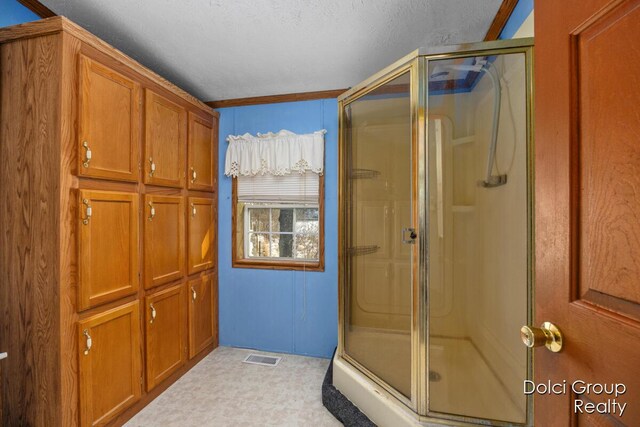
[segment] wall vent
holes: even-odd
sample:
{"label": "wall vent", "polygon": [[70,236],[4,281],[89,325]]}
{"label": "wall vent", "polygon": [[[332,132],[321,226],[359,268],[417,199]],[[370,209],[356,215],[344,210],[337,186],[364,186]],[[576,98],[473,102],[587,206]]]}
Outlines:
{"label": "wall vent", "polygon": [[261,365],[266,366],[277,366],[281,359],[281,357],[268,356],[256,354],[251,353],[245,358],[243,362],[245,363]]}

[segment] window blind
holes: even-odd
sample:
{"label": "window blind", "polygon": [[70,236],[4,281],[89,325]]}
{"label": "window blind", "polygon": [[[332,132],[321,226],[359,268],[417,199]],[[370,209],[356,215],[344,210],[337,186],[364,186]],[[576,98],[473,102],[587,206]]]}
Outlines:
{"label": "window blind", "polygon": [[292,174],[281,176],[267,175],[245,176],[241,175],[237,177],[237,189],[238,201],[243,202],[285,202],[318,203],[319,199],[319,175],[315,173],[290,173]]}

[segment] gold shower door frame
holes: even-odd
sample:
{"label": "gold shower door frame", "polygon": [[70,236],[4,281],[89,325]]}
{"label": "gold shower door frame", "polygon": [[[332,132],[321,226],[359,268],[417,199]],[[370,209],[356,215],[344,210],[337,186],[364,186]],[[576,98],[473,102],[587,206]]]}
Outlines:
{"label": "gold shower door frame", "polygon": [[[338,201],[339,207],[338,236],[338,286],[339,294],[338,317],[338,340],[337,357],[347,362],[414,412],[421,421],[440,422],[452,425],[488,424],[488,420],[429,411],[428,380],[429,364],[428,351],[429,345],[428,264],[428,238],[429,212],[427,204],[428,196],[428,118],[428,77],[429,61],[480,56],[489,56],[519,53],[524,54],[526,87],[527,187],[528,236],[527,251],[527,323],[533,324],[533,291],[534,287],[533,266],[533,127],[533,38],[522,38],[416,50],[347,91],[338,98],[339,120],[339,153]],[[411,305],[411,399],[407,398],[345,352],[346,305],[345,301],[348,276],[348,263],[345,228],[348,216],[347,185],[347,143],[345,107],[353,102],[403,74],[410,71],[410,91],[412,162],[412,220],[418,236],[417,243],[412,247]],[[528,395],[526,406],[526,426],[533,426],[533,397]],[[527,349],[527,379],[533,379],[532,350]],[[505,426],[514,424],[491,420],[490,425]]]}

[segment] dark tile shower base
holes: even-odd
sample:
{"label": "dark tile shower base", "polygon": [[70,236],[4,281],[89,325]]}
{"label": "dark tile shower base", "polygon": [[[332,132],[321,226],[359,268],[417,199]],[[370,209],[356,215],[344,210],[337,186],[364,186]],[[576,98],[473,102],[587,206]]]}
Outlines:
{"label": "dark tile shower base", "polygon": [[[322,400],[323,404],[335,418],[342,422],[345,427],[376,427],[376,425],[337,389],[333,385],[333,356],[328,367],[322,386]],[[334,354],[335,357],[335,349]]]}

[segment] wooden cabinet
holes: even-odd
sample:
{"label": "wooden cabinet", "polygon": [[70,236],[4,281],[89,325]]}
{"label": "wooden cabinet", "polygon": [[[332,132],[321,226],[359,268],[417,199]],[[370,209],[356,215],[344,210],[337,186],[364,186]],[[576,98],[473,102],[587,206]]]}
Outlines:
{"label": "wooden cabinet", "polygon": [[[0,348],[11,356],[3,361],[0,382],[0,425],[71,427],[82,425],[121,425],[203,357],[215,344],[204,344],[211,332],[203,328],[195,335],[199,353],[189,360],[187,229],[190,196],[205,199],[190,227],[201,245],[199,252],[192,250],[194,270],[215,280],[216,244],[209,229],[216,220],[215,186],[195,191],[186,187],[189,115],[200,120],[192,128],[192,139],[215,156],[217,145],[216,125],[218,113],[62,16],[45,20],[0,29],[0,208]],[[199,318],[209,316],[201,296],[210,291],[198,288]],[[213,155],[205,154],[207,166],[196,177],[206,176]],[[150,324],[149,302],[154,304],[156,319]],[[152,177],[149,161],[147,152],[157,165]],[[147,372],[148,389],[141,384]],[[203,251],[203,241],[211,245]]]}
{"label": "wooden cabinet", "polygon": [[184,208],[183,197],[167,196],[145,195],[144,256],[145,288],[150,288],[179,279],[183,276],[185,271],[184,252]]}
{"label": "wooden cabinet", "polygon": [[184,161],[184,155],[187,133],[187,112],[185,108],[155,93],[149,89],[145,89],[145,143],[144,182],[150,184],[173,187],[183,187],[185,178]]}
{"label": "wooden cabinet", "polygon": [[188,161],[188,188],[196,190],[213,191],[216,186],[217,178],[217,146],[214,142],[217,132],[217,117],[205,119],[198,115],[190,113],[189,118]]}
{"label": "wooden cabinet", "polygon": [[189,301],[188,305],[189,321],[189,357],[192,358],[215,341],[217,344],[217,325],[218,321],[217,298],[217,280],[215,274],[207,274],[188,282]]}
{"label": "wooden cabinet", "polygon": [[79,208],[78,275],[79,279],[78,296],[78,309],[82,310],[129,295],[137,292],[139,286],[138,241],[138,229],[139,217],[138,194],[102,191],[80,190],[78,204]]}
{"label": "wooden cabinet", "polygon": [[186,318],[184,282],[153,294],[145,298],[146,354],[147,391],[151,390],[159,383],[170,375],[186,362]]}
{"label": "wooden cabinet", "polygon": [[217,241],[214,227],[216,215],[214,207],[214,201],[211,199],[204,198],[188,197],[188,273],[193,274],[213,267],[213,255],[216,249]]}
{"label": "wooden cabinet", "polygon": [[140,85],[131,79],[88,57],[79,55],[80,69],[78,83],[78,144],[77,148],[78,172],[82,176],[129,181],[136,181],[139,175],[140,107]]}
{"label": "wooden cabinet", "polygon": [[134,301],[82,320],[78,324],[78,346],[80,397],[82,404],[80,408],[80,425],[85,426],[104,425],[115,417],[120,412],[139,400],[142,390],[142,382],[139,311],[139,301]]}

